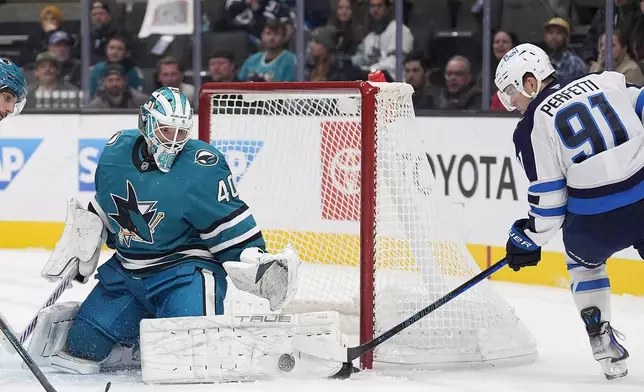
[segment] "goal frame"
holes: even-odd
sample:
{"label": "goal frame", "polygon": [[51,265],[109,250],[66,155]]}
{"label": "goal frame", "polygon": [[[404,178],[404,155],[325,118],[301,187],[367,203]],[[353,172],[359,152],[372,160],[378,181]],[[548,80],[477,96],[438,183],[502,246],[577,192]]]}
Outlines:
{"label": "goal frame", "polygon": [[[359,312],[360,316],[359,337],[361,344],[374,339],[374,305],[375,289],[374,278],[376,262],[375,244],[376,168],[376,98],[379,88],[370,82],[357,81],[353,82],[225,82],[221,83],[211,82],[202,85],[199,96],[198,138],[210,144],[213,126],[213,118],[211,110],[211,94],[248,92],[311,91],[333,91],[337,93],[344,91],[354,93],[359,91],[361,98],[360,155],[361,153],[360,172],[360,236],[359,255],[360,265],[359,269],[360,281],[359,299],[360,303]],[[373,366],[373,351],[361,356],[361,368],[370,370]]]}

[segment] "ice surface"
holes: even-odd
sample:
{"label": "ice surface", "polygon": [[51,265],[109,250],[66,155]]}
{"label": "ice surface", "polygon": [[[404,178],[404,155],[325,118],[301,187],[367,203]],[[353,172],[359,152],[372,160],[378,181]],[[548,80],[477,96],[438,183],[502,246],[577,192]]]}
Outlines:
{"label": "ice surface", "polygon": [[[644,332],[637,330],[644,325],[644,298],[625,296],[613,296],[613,325],[628,337],[624,344],[631,353],[628,376],[622,380],[608,381],[601,375],[599,366],[592,358],[586,335],[568,290],[501,283],[495,283],[495,288],[513,306],[537,339],[540,357],[536,363],[517,367],[504,367],[441,371],[424,371],[389,373],[369,371],[354,375],[351,380],[320,380],[314,381],[284,380],[238,384],[163,386],[142,384],[138,372],[92,376],[72,376],[48,372],[47,376],[59,392],[79,392],[102,391],[107,381],[112,381],[112,392],[175,391],[190,392],[215,390],[219,392],[289,391],[328,392],[331,388],[335,392],[477,392],[530,392],[534,391],[563,392],[611,392],[644,391]],[[39,272],[47,257],[46,251],[18,251],[0,250],[0,310],[16,331],[20,331],[52,290],[53,285],[40,278]],[[35,392],[43,390],[30,372],[21,368],[19,355],[8,355],[0,347],[0,392]],[[91,282],[86,285],[77,284],[63,295],[62,300],[82,300],[92,288]]]}

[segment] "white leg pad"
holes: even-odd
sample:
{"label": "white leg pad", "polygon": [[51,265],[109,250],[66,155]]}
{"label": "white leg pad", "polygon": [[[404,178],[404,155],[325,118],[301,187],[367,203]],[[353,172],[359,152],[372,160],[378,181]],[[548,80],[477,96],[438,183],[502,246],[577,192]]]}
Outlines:
{"label": "white leg pad", "polygon": [[49,367],[53,356],[64,348],[69,329],[74,321],[80,305],[78,302],[65,302],[50,306],[40,311],[34,331],[28,345],[27,350],[39,367]]}
{"label": "white leg pad", "polygon": [[299,314],[247,314],[157,319],[144,319],[140,325],[141,367],[143,381],[147,383],[199,383],[268,380],[279,378],[299,378],[306,379],[328,377],[338,372],[342,366],[342,361],[314,357],[299,351],[292,346],[294,338],[311,340],[334,347],[346,345],[344,337],[340,332],[338,312],[319,312]]}

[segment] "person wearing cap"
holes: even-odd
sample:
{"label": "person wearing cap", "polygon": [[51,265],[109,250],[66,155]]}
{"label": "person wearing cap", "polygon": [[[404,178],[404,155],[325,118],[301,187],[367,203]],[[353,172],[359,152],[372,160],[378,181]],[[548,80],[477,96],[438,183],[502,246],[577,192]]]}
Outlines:
{"label": "person wearing cap", "polygon": [[60,30],[51,34],[49,38],[48,51],[56,56],[59,62],[60,69],[59,72],[59,77],[79,87],[81,86],[81,61],[71,56],[71,51],[74,41],[72,37],[65,31]]}
{"label": "person wearing cap", "polygon": [[210,56],[208,64],[208,75],[204,77],[203,82],[236,82],[241,81],[237,78],[236,71],[236,61],[234,53],[232,51],[223,49],[224,50],[217,50]]}
{"label": "person wearing cap", "polygon": [[78,96],[79,88],[59,77],[58,73],[60,69],[60,64],[57,57],[53,54],[49,52],[42,52],[36,56],[34,74],[37,80],[37,83],[32,84],[28,90],[26,108],[53,108],[60,107],[63,99],[62,91],[66,92],[64,95],[66,100],[76,100],[75,103],[67,102],[75,107],[78,103]]}
{"label": "person wearing cap", "polygon": [[112,17],[109,7],[106,2],[100,1],[94,1],[91,6],[90,16],[91,20],[91,38],[92,48],[91,63],[92,65],[105,60],[107,56],[107,47],[110,39],[116,36],[124,36],[130,45],[135,45],[134,38],[123,29],[119,27],[117,23]]}
{"label": "person wearing cap", "polygon": [[125,69],[121,64],[115,63],[109,63],[105,69],[105,74],[100,88],[90,103],[88,107],[97,109],[128,108],[137,108],[147,100],[148,96],[128,86],[126,78],[126,73]]}
{"label": "person wearing cap", "polygon": [[62,13],[58,7],[51,5],[49,6],[43,7],[40,13],[40,21],[41,29],[38,33],[30,34],[29,39],[25,46],[23,48],[21,54],[20,64],[33,64],[36,56],[40,53],[47,50],[50,35],[60,30],[62,23]]}
{"label": "person wearing cap", "polygon": [[336,55],[338,40],[338,36],[336,28],[331,25],[315,28],[312,33],[309,45],[309,55],[305,67],[305,80],[312,81],[339,81],[362,80],[366,78],[367,74],[353,65],[348,58],[342,58]]}
{"label": "person wearing cap", "polygon": [[555,17],[544,23],[544,42],[542,46],[544,50],[548,53],[551,62],[556,71],[556,78],[559,80],[568,80],[580,77],[584,75],[588,72],[588,68],[582,59],[571,50],[568,46],[570,35],[570,24],[564,19],[559,17]]}

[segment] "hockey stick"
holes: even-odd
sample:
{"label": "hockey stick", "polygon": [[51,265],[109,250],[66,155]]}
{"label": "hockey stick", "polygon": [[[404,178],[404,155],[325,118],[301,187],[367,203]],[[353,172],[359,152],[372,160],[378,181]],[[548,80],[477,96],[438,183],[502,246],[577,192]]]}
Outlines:
{"label": "hockey stick", "polygon": [[21,334],[17,338],[20,344],[24,344],[34,330],[37,323],[38,316],[41,310],[54,304],[60,297],[66,289],[72,287],[72,282],[78,273],[78,260],[75,260],[73,265],[68,272],[59,282],[52,293],[47,299],[27,325]]}
{"label": "hockey stick", "polygon": [[[0,331],[4,334],[6,338],[22,358],[24,362],[42,386],[46,392],[57,392],[56,390],[42,372],[38,366],[20,343],[2,314],[0,314]],[[107,382],[104,392],[108,392],[111,386],[111,382]]]}
{"label": "hockey stick", "polygon": [[0,313],[0,329],[7,339],[22,358],[24,362],[37,379],[44,389],[48,392],[56,392],[56,390],[50,383],[39,368],[20,343],[10,328],[4,317]]}
{"label": "hockey stick", "polygon": [[343,362],[343,367],[331,378],[348,378],[353,371],[352,362],[372,350],[442,306],[490,276],[506,265],[507,261],[502,259],[431,304],[416,313],[399,324],[391,328],[370,341],[355,347],[330,347],[324,344],[320,344],[313,340],[300,337],[293,338],[293,347],[297,350],[308,355],[319,358]]}

